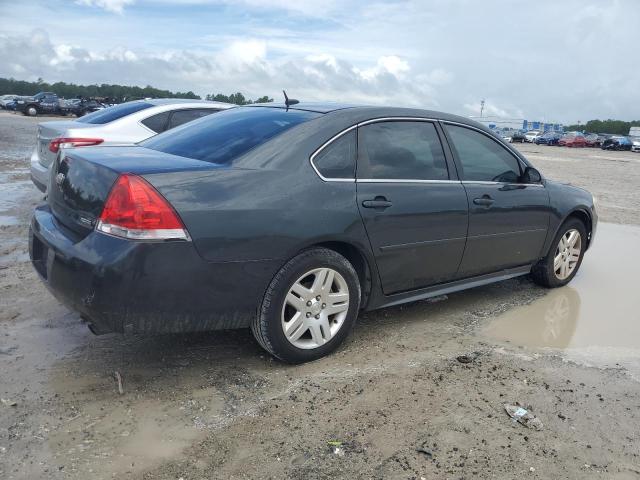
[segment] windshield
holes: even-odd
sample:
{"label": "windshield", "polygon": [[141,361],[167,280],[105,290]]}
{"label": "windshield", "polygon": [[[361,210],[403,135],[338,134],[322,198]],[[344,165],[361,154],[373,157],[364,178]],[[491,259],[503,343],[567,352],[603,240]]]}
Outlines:
{"label": "windshield", "polygon": [[287,110],[279,108],[247,107],[232,109],[194,121],[154,137],[141,143],[141,146],[166,153],[219,164],[228,164],[234,159],[281,133],[297,125],[322,115],[318,113],[296,110]]}
{"label": "windshield", "polygon": [[101,124],[105,124],[119,119],[136,112],[152,107],[152,104],[142,101],[133,101],[110,107],[91,113],[77,120],[79,123]]}

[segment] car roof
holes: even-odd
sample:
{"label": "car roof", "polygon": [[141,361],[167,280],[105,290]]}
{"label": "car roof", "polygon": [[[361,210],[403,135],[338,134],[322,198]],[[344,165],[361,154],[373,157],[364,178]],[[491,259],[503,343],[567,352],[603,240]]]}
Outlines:
{"label": "car roof", "polygon": [[[482,124],[472,119],[466,117],[433,110],[414,108],[349,104],[343,103],[325,103],[301,102],[289,107],[289,110],[295,110],[310,111],[324,114],[328,117],[339,117],[347,122],[356,123],[376,118],[393,117],[409,117],[424,118],[447,121],[469,125],[486,131],[491,132],[489,128]],[[286,109],[286,104],[270,103],[248,105],[248,107],[264,107]]]}

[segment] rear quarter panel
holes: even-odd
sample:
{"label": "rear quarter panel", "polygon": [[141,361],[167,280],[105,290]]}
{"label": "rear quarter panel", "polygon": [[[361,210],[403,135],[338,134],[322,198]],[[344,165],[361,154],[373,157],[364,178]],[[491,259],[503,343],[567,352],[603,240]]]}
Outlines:
{"label": "rear quarter panel", "polygon": [[201,257],[210,262],[235,262],[278,259],[284,262],[309,245],[329,241],[342,241],[368,251],[370,247],[366,243],[366,235],[356,207],[355,182],[322,182],[308,164],[306,170],[289,172],[265,169],[253,170],[228,168],[205,172],[180,172],[145,176],[172,204],[183,220]]}

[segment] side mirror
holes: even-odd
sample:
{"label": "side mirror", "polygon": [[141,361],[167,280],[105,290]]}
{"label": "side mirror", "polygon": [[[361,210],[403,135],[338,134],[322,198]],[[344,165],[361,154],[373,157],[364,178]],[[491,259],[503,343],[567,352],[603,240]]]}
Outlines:
{"label": "side mirror", "polygon": [[526,167],[522,176],[522,183],[541,183],[542,179],[540,172],[536,169],[532,167]]}

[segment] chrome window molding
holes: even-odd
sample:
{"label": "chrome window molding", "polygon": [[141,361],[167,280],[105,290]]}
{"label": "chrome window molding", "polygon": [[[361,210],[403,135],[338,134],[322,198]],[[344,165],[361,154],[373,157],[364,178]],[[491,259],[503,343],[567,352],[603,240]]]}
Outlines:
{"label": "chrome window molding", "polygon": [[522,186],[541,187],[545,186],[541,183],[520,183],[508,182],[486,181],[462,180],[464,181],[460,182],[464,185],[503,185]]}
{"label": "chrome window molding", "polygon": [[[318,154],[325,148],[333,142],[345,134],[358,127],[374,123],[389,121],[410,121],[433,122],[439,122],[435,119],[422,117],[381,117],[357,123],[343,130],[329,139],[313,152],[309,160],[312,167],[321,180],[328,182],[346,182],[355,183],[357,178],[334,178],[324,177],[316,167],[313,161]],[[400,181],[413,182],[434,182],[431,180],[382,180],[385,182],[392,181],[396,182]]]}
{"label": "chrome window molding", "polygon": [[459,184],[462,183],[458,180],[436,180],[414,179],[357,179],[356,182],[359,183],[414,183],[437,184]]}
{"label": "chrome window molding", "polygon": [[[411,179],[366,179],[346,178],[336,178],[324,177],[316,167],[313,161],[318,154],[325,148],[333,142],[345,134],[359,127],[375,123],[390,121],[408,121],[431,122],[438,122],[466,127],[479,132],[490,138],[495,139],[490,136],[483,130],[468,124],[457,122],[424,117],[380,117],[373,119],[363,121],[346,128],[332,137],[315,150],[310,157],[310,163],[313,169],[320,179],[326,182],[370,183],[414,183],[437,184],[460,184],[511,185],[521,186],[544,187],[543,183],[537,184],[527,184],[507,182],[483,181],[439,180]],[[519,164],[525,167],[521,159],[503,146],[507,152],[516,158]]]}
{"label": "chrome window molding", "polygon": [[[315,165],[313,161],[317,155],[321,153],[326,147],[347,133],[357,128],[359,124],[356,124],[343,130],[329,139],[318,148],[314,151],[309,160],[311,165],[313,169],[320,179],[326,182],[344,182],[355,183],[355,178],[336,178],[324,177],[320,172]],[[357,157],[356,160],[357,163]]]}

